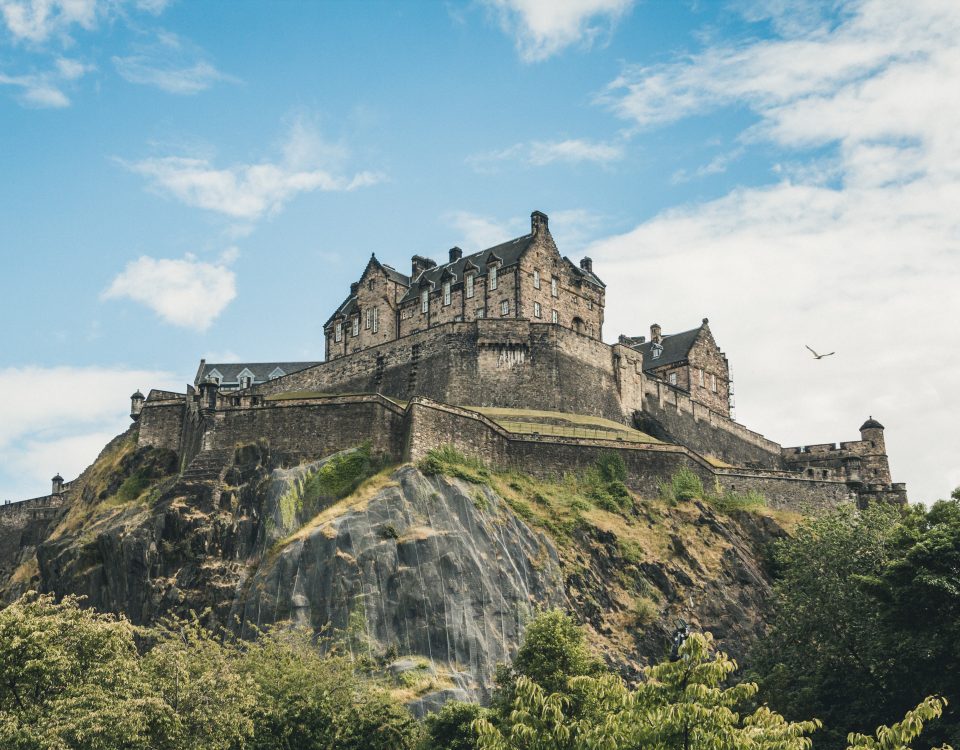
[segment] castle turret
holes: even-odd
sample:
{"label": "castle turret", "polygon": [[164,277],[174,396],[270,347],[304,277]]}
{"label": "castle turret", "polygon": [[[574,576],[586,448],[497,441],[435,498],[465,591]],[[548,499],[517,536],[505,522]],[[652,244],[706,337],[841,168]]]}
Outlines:
{"label": "castle turret", "polygon": [[209,378],[199,385],[200,392],[200,410],[212,410],[216,408],[217,396],[219,385],[215,380]]}
{"label": "castle turret", "polygon": [[138,389],[135,393],[131,395],[131,405],[130,416],[133,421],[138,421],[140,417],[145,399],[144,395]]}
{"label": "castle turret", "polygon": [[886,453],[884,435],[884,426],[871,416],[860,428],[862,447],[864,481],[889,484],[891,480],[888,459]]}
{"label": "castle turret", "polygon": [[63,487],[64,479],[58,472],[52,479],[52,495],[61,495],[63,491]]}

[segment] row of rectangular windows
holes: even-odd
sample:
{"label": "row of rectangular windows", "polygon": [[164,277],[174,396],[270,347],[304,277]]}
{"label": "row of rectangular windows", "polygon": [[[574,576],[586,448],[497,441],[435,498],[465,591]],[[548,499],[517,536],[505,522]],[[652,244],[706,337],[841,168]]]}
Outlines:
{"label": "row of rectangular windows", "polygon": [[[715,374],[710,374],[711,382],[711,388],[714,393],[718,392],[717,379]],[[699,384],[701,387],[705,387],[705,375],[704,371],[701,367],[698,371],[699,375]],[[677,385],[677,372],[671,372],[668,376],[668,382],[672,385]]]}

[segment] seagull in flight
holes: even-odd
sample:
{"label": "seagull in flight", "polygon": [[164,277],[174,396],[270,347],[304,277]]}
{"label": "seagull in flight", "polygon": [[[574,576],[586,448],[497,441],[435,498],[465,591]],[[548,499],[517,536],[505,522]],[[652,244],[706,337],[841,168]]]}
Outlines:
{"label": "seagull in flight", "polygon": [[815,359],[819,360],[825,357],[827,357],[835,354],[835,352],[832,352],[824,354],[819,354],[813,349],[806,345],[804,346],[814,355]]}

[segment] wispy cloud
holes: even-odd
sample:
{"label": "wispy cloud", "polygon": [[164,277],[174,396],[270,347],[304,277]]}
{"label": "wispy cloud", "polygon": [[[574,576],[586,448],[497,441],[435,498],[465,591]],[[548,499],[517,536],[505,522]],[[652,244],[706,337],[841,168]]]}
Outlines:
{"label": "wispy cloud", "polygon": [[[529,217],[524,216],[503,220],[466,211],[455,211],[446,215],[447,223],[458,233],[458,244],[470,252],[487,248],[530,231]],[[604,216],[585,209],[568,209],[549,212],[551,232],[565,252],[576,252],[588,242],[599,236],[604,226]]]}
{"label": "wispy cloud", "polygon": [[66,43],[71,41],[70,34],[76,29],[94,31],[104,19],[110,20],[131,10],[158,15],[169,5],[169,0],[0,0],[0,18],[14,42],[23,42],[34,45],[41,45],[53,40]]}
{"label": "wispy cloud", "polygon": [[18,99],[23,106],[35,108],[62,108],[70,106],[71,101],[65,90],[71,87],[73,83],[92,70],[92,66],[77,60],[62,57],[56,59],[52,67],[44,72],[16,75],[8,75],[0,72],[0,86],[11,86],[19,91]]}
{"label": "wispy cloud", "polygon": [[518,53],[524,62],[537,62],[542,61],[573,45],[588,47],[610,32],[617,22],[633,5],[633,0],[485,0],[485,4],[495,13],[503,30],[514,38]]}
{"label": "wispy cloud", "polygon": [[112,57],[112,61],[119,75],[131,83],[154,86],[169,93],[184,95],[197,94],[222,81],[236,82],[236,79],[219,71],[200,48],[179,36],[168,32],[159,32],[154,43],[139,46],[132,55]]}
{"label": "wispy cloud", "polygon": [[[612,107],[646,129],[728,104],[749,107],[759,120],[741,139],[747,149],[758,143],[785,148],[784,179],[768,187],[742,187],[721,198],[672,210],[591,248],[609,282],[608,334],[637,331],[635,289],[644,289],[643,310],[674,330],[690,326],[707,314],[734,367],[742,420],[778,440],[796,444],[854,438],[858,424],[871,412],[886,424],[894,474],[909,483],[915,500],[947,495],[960,442],[947,409],[960,365],[960,351],[943,343],[955,339],[955,321],[960,319],[960,227],[960,111],[943,103],[953,101],[960,64],[960,6],[949,0],[921,0],[908,4],[869,1],[844,3],[838,23],[777,24],[781,36],[731,47],[714,47],[665,67],[630,69],[608,89]],[[838,350],[833,362],[811,364],[803,344]],[[825,163],[822,146],[836,151]]]}
{"label": "wispy cloud", "polygon": [[151,158],[134,162],[120,161],[130,170],[147,178],[151,187],[158,192],[175,198],[188,205],[220,213],[236,219],[252,221],[278,212],[299,193],[316,191],[337,192],[350,191],[375,184],[385,179],[381,173],[363,170],[349,175],[340,173],[340,163],[348,153],[345,147],[329,144],[317,132],[298,120],[292,127],[282,146],[283,156],[278,162],[263,161],[255,164],[238,164],[227,167],[215,167],[209,159],[178,156]]}
{"label": "wispy cloud", "polygon": [[516,144],[505,149],[474,155],[467,158],[467,163],[480,172],[493,171],[503,163],[510,162],[539,167],[557,163],[573,164],[587,162],[601,164],[606,164],[621,160],[624,155],[623,146],[619,144],[591,141],[583,139],[566,139],[550,141],[533,141]]}
{"label": "wispy cloud", "polygon": [[189,255],[182,259],[159,259],[143,256],[129,263],[102,294],[103,299],[127,298],[145,305],[170,324],[204,331],[236,296],[235,273],[228,267],[237,255],[231,248],[215,263],[203,262]]}
{"label": "wispy cloud", "polygon": [[157,387],[182,390],[183,386],[171,373],[126,367],[45,367],[26,366],[0,369],[0,387],[6,392],[19,394],[17,399],[4,399],[0,405],[0,451],[5,456],[0,470],[0,499],[14,500],[49,493],[51,476],[57,472],[70,480],[92,462],[106,442],[129,425],[129,395],[137,388]]}

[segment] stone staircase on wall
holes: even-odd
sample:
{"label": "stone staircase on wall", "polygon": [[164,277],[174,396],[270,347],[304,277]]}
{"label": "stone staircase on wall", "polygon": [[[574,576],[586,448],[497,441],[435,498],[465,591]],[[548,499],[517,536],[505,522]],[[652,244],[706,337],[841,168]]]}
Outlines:
{"label": "stone staircase on wall", "polygon": [[190,462],[180,477],[177,483],[177,488],[183,492],[192,494],[209,492],[212,503],[218,503],[225,475],[232,463],[234,451],[230,449],[210,449],[201,451]]}

